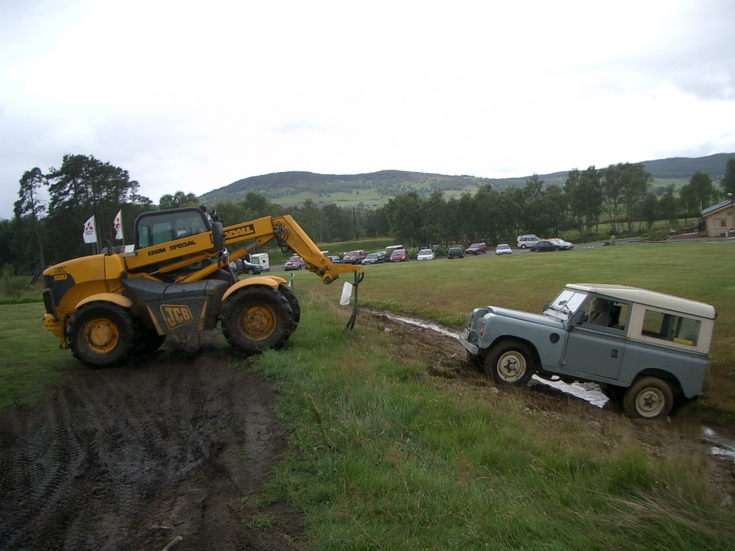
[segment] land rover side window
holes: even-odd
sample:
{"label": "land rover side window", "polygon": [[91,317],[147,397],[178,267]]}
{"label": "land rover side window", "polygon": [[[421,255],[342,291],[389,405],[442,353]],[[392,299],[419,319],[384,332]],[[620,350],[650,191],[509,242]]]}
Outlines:
{"label": "land rover side window", "polygon": [[[604,299],[600,297],[591,297],[585,306],[585,314],[583,319],[586,324],[601,326],[623,331],[626,329],[629,310],[629,303],[617,301],[610,299]],[[596,300],[599,300],[597,306],[594,305]]]}
{"label": "land rover side window", "polygon": [[643,336],[651,337],[671,342],[693,346],[697,346],[697,344],[700,332],[701,322],[693,319],[647,309],[644,316],[644,320],[642,332]]}

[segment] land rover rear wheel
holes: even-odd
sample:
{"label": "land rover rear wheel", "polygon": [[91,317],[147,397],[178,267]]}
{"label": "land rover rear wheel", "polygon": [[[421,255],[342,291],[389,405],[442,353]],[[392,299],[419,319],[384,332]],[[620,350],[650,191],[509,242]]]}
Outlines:
{"label": "land rover rear wheel", "polygon": [[632,418],[641,418],[651,420],[667,416],[671,413],[674,402],[674,395],[671,387],[667,382],[656,377],[643,377],[637,381],[630,387],[626,391],[624,397],[624,409],[626,414]]}

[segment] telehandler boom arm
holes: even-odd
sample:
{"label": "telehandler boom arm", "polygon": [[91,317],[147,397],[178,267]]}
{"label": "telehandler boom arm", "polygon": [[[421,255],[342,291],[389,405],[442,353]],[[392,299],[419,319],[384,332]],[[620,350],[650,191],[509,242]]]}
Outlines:
{"label": "telehandler boom arm", "polygon": [[[228,246],[250,241],[249,245],[237,249],[229,253],[229,261],[245,256],[254,247],[263,245],[275,239],[282,248],[287,246],[304,260],[308,269],[320,277],[325,284],[329,284],[345,273],[355,273],[361,276],[364,272],[363,267],[347,264],[333,264],[318,248],[291,216],[284,215],[275,217],[265,217],[229,226],[221,230],[214,223],[211,230],[193,234],[169,241],[139,248],[142,233],[154,234],[154,229],[149,232],[142,231],[143,226],[136,222],[136,252],[122,255],[131,274],[145,272],[152,276],[176,273],[201,261],[215,256],[222,251],[216,248],[219,231],[223,232],[223,244]],[[222,267],[220,262],[174,278],[175,282],[197,281],[206,278]],[[158,264],[157,270],[150,272],[146,269]]]}

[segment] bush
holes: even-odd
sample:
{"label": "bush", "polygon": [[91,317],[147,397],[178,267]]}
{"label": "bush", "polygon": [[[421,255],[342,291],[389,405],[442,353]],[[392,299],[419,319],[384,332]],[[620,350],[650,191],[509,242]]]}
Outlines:
{"label": "bush", "polygon": [[26,277],[15,275],[15,271],[12,265],[7,264],[3,267],[2,274],[2,278],[0,281],[0,294],[7,297],[20,298],[23,294],[32,290],[29,279]]}

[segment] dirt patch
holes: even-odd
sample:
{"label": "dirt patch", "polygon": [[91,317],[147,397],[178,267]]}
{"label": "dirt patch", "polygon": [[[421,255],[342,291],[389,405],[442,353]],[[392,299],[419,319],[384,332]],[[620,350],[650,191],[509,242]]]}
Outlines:
{"label": "dirt patch", "polygon": [[[270,384],[226,346],[219,330],[185,338],[169,338],[161,351],[137,363],[114,369],[92,370],[80,366],[40,404],[3,409],[0,421],[0,549],[89,550],[161,550],[179,534],[184,538],[172,550],[253,550],[300,549],[301,519],[285,502],[261,507],[256,500],[272,468],[280,461],[286,445],[286,429],[273,414],[274,397]],[[424,364],[434,384],[451,393],[475,393],[488,399],[500,393],[513,393],[525,403],[527,414],[543,416],[553,423],[571,416],[599,429],[601,434],[610,429],[630,431],[653,457],[663,457],[674,451],[700,454],[711,465],[712,483],[723,496],[724,507],[735,501],[735,471],[731,460],[721,460],[709,454],[712,444],[701,438],[699,421],[687,414],[672,417],[672,422],[634,423],[615,411],[605,411],[538,383],[523,389],[498,387],[477,368],[465,363],[465,351],[456,339],[428,329],[394,321],[383,315],[362,311],[358,323],[389,335],[397,358]],[[725,427],[711,427],[724,437],[735,439],[734,431]]]}
{"label": "dirt patch", "polygon": [[[0,549],[128,550],[163,549],[177,534],[184,537],[174,550],[230,549],[271,550],[286,548],[300,531],[299,519],[283,503],[259,509],[250,502],[263,487],[270,469],[280,460],[286,444],[285,429],[273,414],[273,394],[269,384],[226,348],[220,332],[185,338],[169,338],[160,352],[135,364],[115,369],[93,370],[80,367],[40,405],[4,409],[0,425]],[[269,529],[261,529],[266,518]]]}

